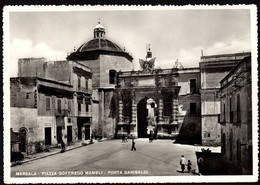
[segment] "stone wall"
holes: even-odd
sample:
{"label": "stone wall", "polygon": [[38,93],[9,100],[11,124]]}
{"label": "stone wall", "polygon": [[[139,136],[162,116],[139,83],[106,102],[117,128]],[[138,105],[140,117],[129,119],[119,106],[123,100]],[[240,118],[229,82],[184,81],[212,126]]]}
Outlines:
{"label": "stone wall", "polygon": [[44,58],[23,58],[18,60],[18,77],[34,77],[36,76],[40,77],[45,78],[45,71],[47,67],[47,60]]}
{"label": "stone wall", "polygon": [[[11,78],[10,83],[10,89],[11,107],[17,107],[32,108],[36,108],[37,96],[36,79],[32,79],[24,78],[21,79],[17,78]],[[36,97],[35,95],[36,93]]]}
{"label": "stone wall", "polygon": [[77,61],[80,63],[86,66],[87,66],[92,69],[92,82],[93,88],[95,88],[99,87],[100,83],[100,60],[99,58],[96,60],[91,60]]}
{"label": "stone wall", "polygon": [[[25,140],[26,152],[28,154],[32,154],[37,152],[37,150],[43,150],[44,146],[44,139],[43,126],[38,123],[37,120],[37,109],[31,108],[22,108],[12,107],[10,108],[11,116],[11,123],[10,127],[12,128],[14,132],[18,132],[19,134],[20,129],[25,129],[26,131],[26,142]],[[38,148],[37,149],[36,145],[42,147]]]}
{"label": "stone wall", "polygon": [[125,58],[126,57],[119,56],[101,55],[100,56],[100,87],[115,87],[115,84],[110,84],[109,81],[109,70],[122,71],[127,71],[133,68],[132,62]]}

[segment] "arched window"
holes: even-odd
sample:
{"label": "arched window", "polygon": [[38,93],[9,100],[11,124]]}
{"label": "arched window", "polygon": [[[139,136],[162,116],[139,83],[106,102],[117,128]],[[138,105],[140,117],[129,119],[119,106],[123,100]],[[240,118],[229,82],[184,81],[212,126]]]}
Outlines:
{"label": "arched window", "polygon": [[110,70],[109,73],[109,83],[112,84],[116,84],[116,71],[114,70]]}

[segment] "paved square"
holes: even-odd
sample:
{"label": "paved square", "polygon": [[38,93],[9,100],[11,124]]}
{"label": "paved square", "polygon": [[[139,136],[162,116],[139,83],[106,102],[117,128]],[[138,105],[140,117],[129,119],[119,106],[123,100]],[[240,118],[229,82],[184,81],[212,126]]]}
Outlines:
{"label": "paved square", "polygon": [[148,138],[146,139],[136,139],[136,151],[131,151],[131,139],[126,143],[122,143],[121,140],[112,140],[100,142],[96,142],[95,144],[86,146],[69,151],[33,161],[20,165],[11,168],[11,177],[50,176],[123,176],[121,175],[129,176],[134,175],[157,176],[196,175],[192,173],[180,173],[180,167],[179,163],[181,155],[185,156],[186,160],[191,160],[192,164],[192,169],[196,170],[196,162],[195,147],[191,145],[172,144],[174,143],[170,140],[155,140],[149,144]]}

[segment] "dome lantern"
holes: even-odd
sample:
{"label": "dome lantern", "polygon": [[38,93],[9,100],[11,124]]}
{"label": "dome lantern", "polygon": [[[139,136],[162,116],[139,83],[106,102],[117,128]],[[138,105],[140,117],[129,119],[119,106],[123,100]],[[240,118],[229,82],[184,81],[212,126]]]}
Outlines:
{"label": "dome lantern", "polygon": [[100,21],[98,21],[98,25],[95,27],[94,32],[94,39],[99,38],[105,38],[105,28],[101,25]]}

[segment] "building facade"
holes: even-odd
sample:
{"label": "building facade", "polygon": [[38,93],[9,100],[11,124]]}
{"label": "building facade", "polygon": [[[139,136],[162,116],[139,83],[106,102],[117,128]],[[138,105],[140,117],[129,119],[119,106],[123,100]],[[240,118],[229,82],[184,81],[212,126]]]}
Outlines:
{"label": "building facade", "polygon": [[115,90],[117,82],[117,72],[121,70],[122,71],[126,71],[132,68],[132,56],[123,50],[116,44],[109,40],[105,38],[105,28],[99,23],[94,29],[94,38],[91,40],[83,44],[74,52],[70,54],[67,58],[67,60],[75,61],[91,68],[93,73],[93,92],[95,92],[98,97],[98,99],[93,107],[93,112],[99,113],[98,115],[92,115],[97,117],[93,117],[93,124],[98,126],[93,130],[96,135],[101,135],[108,138],[113,138],[116,133],[116,112],[115,103],[116,99],[115,94]]}
{"label": "building facade", "polygon": [[79,63],[68,61],[62,61],[48,62],[43,58],[29,58],[27,59],[19,59],[19,74],[17,78],[11,78],[11,127],[14,132],[18,132],[21,140],[21,150],[26,153],[30,154],[41,151],[51,146],[55,146],[63,140],[65,143],[70,144],[77,141],[90,139],[91,135],[92,117],[92,76],[91,69]]}
{"label": "building facade", "polygon": [[219,91],[219,95],[221,102],[221,112],[219,121],[221,125],[221,146],[222,152],[226,159],[232,162],[236,168],[240,169],[242,174],[252,174],[252,163],[253,165],[252,156],[252,93],[251,70],[251,56],[245,58],[238,63],[234,69],[220,81],[221,86]]}
{"label": "building facade", "polygon": [[[148,137],[152,134],[158,138],[174,138],[179,143],[211,145],[220,145],[221,139],[221,131],[218,119],[220,112],[220,101],[218,94],[221,79],[231,71],[236,64],[251,53],[242,53],[206,56],[202,56],[198,68],[185,68],[181,65],[176,65],[172,68],[166,69],[154,68],[155,59],[149,49],[144,60],[139,59],[141,70],[133,71],[132,56],[113,42],[105,38],[105,28],[99,23],[94,29],[94,38],[83,44],[75,51],[69,54],[66,61],[58,61],[50,62],[43,58],[19,59],[19,77],[11,79],[11,109],[14,113],[12,117],[12,127],[14,131],[26,135],[26,144],[30,143],[30,136],[35,141],[40,141],[41,146],[58,144],[61,138],[69,143],[79,141],[90,138],[90,135],[111,138],[120,138],[124,133],[134,137]],[[28,114],[33,115],[29,118],[24,115]],[[19,99],[20,95],[26,99]]]}
{"label": "building facade", "polygon": [[201,75],[201,91],[200,89],[201,97],[201,105],[202,109],[201,114],[202,123],[201,121],[202,129],[202,145],[220,145],[221,138],[221,134],[220,125],[218,122],[218,114],[220,114],[220,101],[218,97],[218,91],[220,87],[220,80],[227,74],[231,71],[233,67],[235,67],[237,63],[245,57],[250,55],[250,53],[237,53],[233,54],[227,54],[217,55],[201,56],[201,62],[199,63],[200,67]]}

